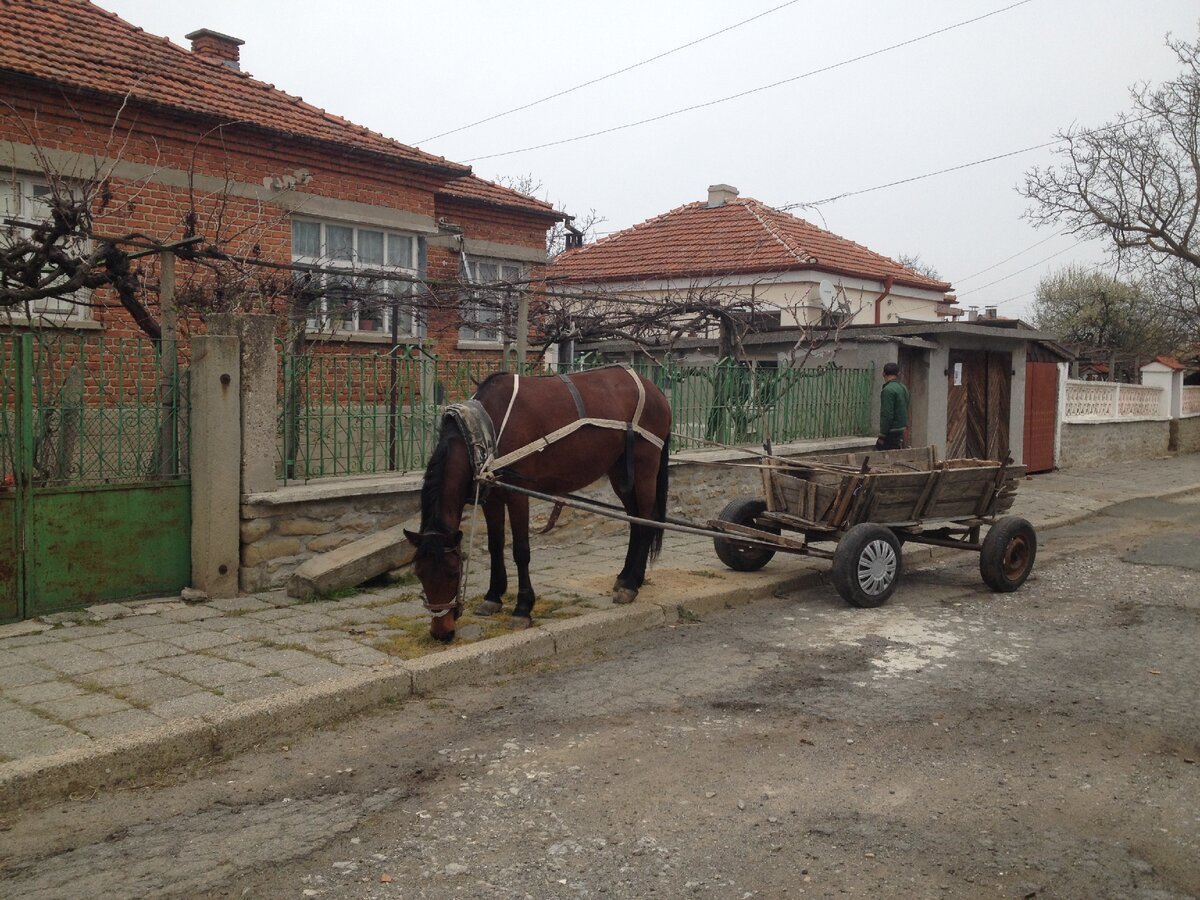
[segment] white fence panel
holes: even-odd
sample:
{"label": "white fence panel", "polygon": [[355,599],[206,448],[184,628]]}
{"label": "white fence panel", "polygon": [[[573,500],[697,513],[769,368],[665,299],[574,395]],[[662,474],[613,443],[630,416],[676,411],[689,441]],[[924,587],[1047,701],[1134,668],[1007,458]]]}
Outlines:
{"label": "white fence panel", "polygon": [[1181,415],[1186,417],[1200,415],[1200,386],[1183,386],[1182,392]]}
{"label": "white fence panel", "polygon": [[1067,380],[1065,416],[1066,420],[1113,420],[1163,417],[1166,413],[1164,403],[1164,390],[1159,387],[1103,382]]}

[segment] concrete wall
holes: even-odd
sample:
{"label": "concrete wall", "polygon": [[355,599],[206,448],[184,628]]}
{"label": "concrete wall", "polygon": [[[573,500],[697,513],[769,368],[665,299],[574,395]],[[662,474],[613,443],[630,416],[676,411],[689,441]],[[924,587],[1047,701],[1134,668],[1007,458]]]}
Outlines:
{"label": "concrete wall", "polygon": [[[1168,451],[1171,423],[1166,420],[1130,420],[1132,421],[1087,423],[1079,422],[1066,422],[1062,424],[1060,454],[1057,467],[1065,469],[1109,462],[1159,458],[1167,455]],[[1195,430],[1200,438],[1200,426]]]}
{"label": "concrete wall", "polygon": [[1180,453],[1200,453],[1200,416],[1193,416],[1172,420],[1172,448]]}

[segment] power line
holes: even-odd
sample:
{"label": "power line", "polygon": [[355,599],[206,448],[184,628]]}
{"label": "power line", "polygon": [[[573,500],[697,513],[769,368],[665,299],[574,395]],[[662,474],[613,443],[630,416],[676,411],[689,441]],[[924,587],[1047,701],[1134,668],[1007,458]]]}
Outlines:
{"label": "power line", "polygon": [[1073,242],[1072,244],[1035,263],[1004,276],[986,284],[959,294],[956,296],[961,297],[984,289],[1030,270],[1060,255],[1076,248],[1079,242]]}
{"label": "power line", "polygon": [[951,283],[959,284],[992,270],[1066,233],[1065,231],[1059,231],[1045,238],[1002,260],[961,279],[954,279]]}
{"label": "power line", "polygon": [[736,29],[799,2],[799,0],[790,0],[768,10],[676,47],[609,73],[524,104],[435,135],[421,140],[420,145],[538,105],[600,82],[664,58]]}
{"label": "power line", "polygon": [[465,161],[469,163],[571,143],[659,121],[679,115],[741,98],[831,71],[905,47],[1006,12],[1029,3],[1034,0],[1019,0],[1002,8],[866,53],[775,82],[713,100],[678,109],[647,118],[572,137],[516,149],[469,158]]}

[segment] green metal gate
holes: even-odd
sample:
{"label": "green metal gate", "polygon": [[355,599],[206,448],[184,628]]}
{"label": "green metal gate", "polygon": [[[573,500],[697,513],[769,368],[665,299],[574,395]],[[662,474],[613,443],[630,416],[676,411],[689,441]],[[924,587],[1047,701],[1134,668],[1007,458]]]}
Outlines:
{"label": "green metal gate", "polygon": [[49,331],[35,334],[0,335],[0,623],[102,601],[177,591],[188,583],[190,572],[190,483],[188,479],[186,390],[173,365],[163,365],[156,346],[146,339],[116,339]]}

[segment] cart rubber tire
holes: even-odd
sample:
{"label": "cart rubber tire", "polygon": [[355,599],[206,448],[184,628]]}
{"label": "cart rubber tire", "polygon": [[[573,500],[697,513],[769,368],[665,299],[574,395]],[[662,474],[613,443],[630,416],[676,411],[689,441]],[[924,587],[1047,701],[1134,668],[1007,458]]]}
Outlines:
{"label": "cart rubber tire", "polygon": [[[717,557],[732,570],[745,572],[758,571],[774,557],[776,550],[742,543],[723,537],[714,538],[714,546]],[[781,532],[778,526],[761,526],[756,524],[755,519],[767,509],[764,501],[754,498],[738,498],[731,501],[723,508],[718,517],[719,520],[756,528],[777,535]]]}
{"label": "cart rubber tire", "polygon": [[1036,556],[1037,539],[1034,527],[1025,519],[1018,517],[1004,517],[991,526],[983,542],[980,558],[980,571],[982,579],[995,592],[1014,592],[1023,584],[1032,570]]}
{"label": "cart rubber tire", "polygon": [[902,553],[899,541],[889,528],[870,523],[863,523],[850,528],[838,542],[833,558],[832,581],[839,594],[851,605],[862,608],[871,608],[883,605],[896,589],[902,572]]}

